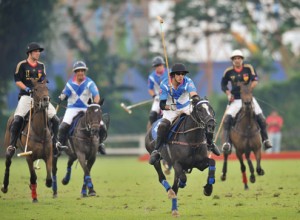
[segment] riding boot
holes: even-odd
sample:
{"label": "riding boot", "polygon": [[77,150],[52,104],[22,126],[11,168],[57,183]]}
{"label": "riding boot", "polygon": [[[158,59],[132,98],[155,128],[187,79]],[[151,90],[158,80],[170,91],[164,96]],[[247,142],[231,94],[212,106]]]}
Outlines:
{"label": "riding boot", "polygon": [[264,149],[266,150],[272,148],[272,144],[271,143],[268,139],[268,136],[266,128],[267,126],[265,119],[266,118],[262,115],[264,114],[260,114],[258,115],[257,116],[257,121],[260,128],[261,138],[262,136],[262,141],[264,145]]}
{"label": "riding boot", "polygon": [[149,121],[151,125],[156,121],[158,117],[158,113],[154,111],[151,111],[149,115]]}
{"label": "riding boot", "polygon": [[56,148],[60,151],[69,147],[66,146],[67,136],[68,138],[68,133],[70,126],[70,125],[64,122],[62,122],[59,127],[58,136],[58,140],[56,144]]}
{"label": "riding boot", "polygon": [[208,150],[209,150],[215,154],[215,155],[220,156],[221,153],[219,149],[216,145],[213,140],[213,133],[206,132],[206,136],[207,140]]}
{"label": "riding boot", "polygon": [[156,162],[160,160],[160,151],[163,145],[165,144],[167,137],[166,137],[169,131],[171,125],[170,121],[166,119],[162,119],[159,125],[157,133],[157,136],[155,148],[152,152],[150,156],[149,163],[152,165]]}
{"label": "riding boot", "polygon": [[106,140],[107,136],[107,129],[105,123],[102,124],[102,122],[100,127],[99,134],[99,141],[98,152],[103,155],[106,155],[105,145],[104,142],[103,144],[104,140]]}
{"label": "riding boot", "polygon": [[16,150],[16,144],[20,134],[23,122],[23,117],[17,115],[15,116],[10,129],[10,142],[8,147],[6,151],[6,156],[11,157],[13,156]]}
{"label": "riding boot", "polygon": [[50,119],[52,126],[52,131],[53,135],[52,140],[54,146],[56,146],[56,144],[58,140],[58,135],[59,125],[60,121],[57,115],[55,115]]}
{"label": "riding boot", "polygon": [[230,152],[231,150],[231,143],[229,135],[230,135],[230,129],[232,125],[233,119],[231,115],[226,115],[223,123],[223,129],[224,143],[222,147],[222,151],[225,152]]}

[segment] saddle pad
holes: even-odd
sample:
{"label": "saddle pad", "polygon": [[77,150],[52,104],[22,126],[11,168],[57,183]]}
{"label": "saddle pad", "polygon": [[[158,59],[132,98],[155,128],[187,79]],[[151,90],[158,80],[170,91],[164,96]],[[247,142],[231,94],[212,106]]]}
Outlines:
{"label": "saddle pad", "polygon": [[74,117],[69,130],[69,136],[72,136],[74,132],[75,128],[78,123],[80,118],[84,116],[82,115],[86,114],[82,111],[80,112]]}
{"label": "saddle pad", "polygon": [[[183,114],[181,115],[180,115],[179,119],[174,121],[168,134],[168,140],[170,140],[173,134],[174,133],[176,132],[179,126],[186,116],[187,115]],[[153,123],[151,131],[152,136],[155,141],[157,138],[157,133],[158,127],[162,119],[159,119]]]}

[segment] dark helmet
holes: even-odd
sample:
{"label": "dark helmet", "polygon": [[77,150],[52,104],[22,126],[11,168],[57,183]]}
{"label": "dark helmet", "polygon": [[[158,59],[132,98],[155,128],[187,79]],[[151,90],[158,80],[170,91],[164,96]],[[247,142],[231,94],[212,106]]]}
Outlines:
{"label": "dark helmet", "polygon": [[30,51],[39,50],[41,52],[45,49],[43,48],[39,45],[39,44],[35,42],[32,42],[28,44],[26,53],[28,56],[28,53],[32,52]]}
{"label": "dark helmet", "polygon": [[73,66],[73,72],[75,72],[77,70],[81,69],[88,70],[87,66],[86,65],[83,61],[76,61]]}
{"label": "dark helmet", "polygon": [[189,73],[189,71],[187,71],[185,65],[181,63],[177,63],[173,65],[171,69],[172,71],[171,70],[170,74],[181,73]]}
{"label": "dark helmet", "polygon": [[160,65],[165,64],[164,59],[160,56],[156,56],[158,57],[154,57],[152,61],[152,67],[155,67]]}

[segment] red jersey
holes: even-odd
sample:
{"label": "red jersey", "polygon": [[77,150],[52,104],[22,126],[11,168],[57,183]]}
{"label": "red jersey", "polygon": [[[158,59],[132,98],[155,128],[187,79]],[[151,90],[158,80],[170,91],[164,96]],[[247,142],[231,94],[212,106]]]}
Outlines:
{"label": "red jersey", "polygon": [[283,118],[281,116],[277,115],[271,115],[266,118],[266,122],[268,126],[267,129],[268,132],[273,133],[278,132],[280,131],[283,124]]}

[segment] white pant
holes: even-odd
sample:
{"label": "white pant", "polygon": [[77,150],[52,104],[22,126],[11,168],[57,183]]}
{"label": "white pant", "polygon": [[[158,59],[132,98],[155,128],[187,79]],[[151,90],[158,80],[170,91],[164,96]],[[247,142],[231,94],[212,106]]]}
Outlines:
{"label": "white pant", "polygon": [[158,112],[156,113],[160,114],[160,104],[159,106],[160,102],[159,98],[154,98],[151,109],[151,111]]}
{"label": "white pant", "polygon": [[74,117],[81,111],[86,112],[87,108],[67,108],[65,113],[64,115],[63,122],[64,122],[70,125],[72,122]]}
{"label": "white pant", "polygon": [[[229,106],[227,109],[226,113],[227,115],[231,115],[234,118],[241,108],[242,106],[242,100],[240,99],[235,99]],[[255,113],[257,115],[262,114],[262,110],[259,105],[256,99],[253,97],[252,101],[252,105]]]}
{"label": "white pant", "polygon": [[189,105],[181,109],[177,109],[176,111],[168,110],[164,110],[163,113],[163,118],[167,119],[168,120],[172,123],[176,117],[182,114],[183,113],[187,114],[185,115],[190,115],[190,114],[192,111],[192,105]]}
{"label": "white pant", "polygon": [[282,136],[281,132],[270,132],[268,133],[269,139],[270,140],[272,144],[272,148],[267,150],[266,152],[269,153],[279,153],[281,150],[281,140]]}
{"label": "white pant", "polygon": [[[15,111],[14,116],[20,116],[24,118],[25,116],[29,111],[31,107],[31,100],[32,102],[32,108],[34,104],[34,100],[30,96],[22,95],[18,103],[17,107]],[[55,114],[56,116],[56,111],[54,107],[51,103],[49,103],[48,110],[48,118],[50,118],[51,119]]]}

